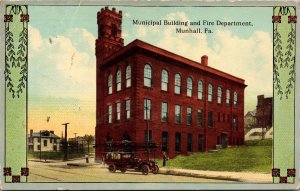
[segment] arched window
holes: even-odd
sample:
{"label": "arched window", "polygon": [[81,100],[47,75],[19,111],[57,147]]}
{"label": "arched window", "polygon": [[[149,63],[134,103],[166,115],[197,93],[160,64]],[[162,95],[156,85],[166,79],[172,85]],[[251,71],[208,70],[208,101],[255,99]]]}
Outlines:
{"label": "arched window", "polygon": [[152,70],[150,65],[148,64],[147,63],[144,67],[144,86],[151,87],[152,74]]}
{"label": "arched window", "polygon": [[221,104],[222,102],[222,89],[219,85],[218,90],[218,96],[217,103]]}
{"label": "arched window", "polygon": [[234,106],[237,106],[238,102],[238,96],[236,90],[234,93]]}
{"label": "arched window", "polygon": [[175,76],[175,90],[174,90],[176,94],[180,94],[181,90],[181,78],[180,74],[177,73]]}
{"label": "arched window", "polygon": [[213,96],[213,87],[210,83],[208,86],[208,101],[211,102],[212,102]]}
{"label": "arched window", "polygon": [[198,82],[198,99],[202,100],[203,98],[203,83],[200,79]]}
{"label": "arched window", "polygon": [[162,69],[162,73],[161,76],[162,74],[161,79],[161,90],[166,91],[168,91],[168,72],[164,69],[163,71]]}
{"label": "arched window", "polygon": [[116,87],[117,89],[115,90],[120,91],[121,89],[121,71],[122,70],[118,69],[116,77]]}
{"label": "arched window", "polygon": [[189,77],[187,79],[187,95],[188,97],[192,97],[192,79],[193,78]]}
{"label": "arched window", "polygon": [[229,105],[230,103],[230,90],[227,89],[226,92],[226,104]]}
{"label": "arched window", "polygon": [[126,68],[126,87],[131,87],[131,67],[129,64]]}
{"label": "arched window", "polygon": [[112,76],[111,73],[108,77],[108,94],[112,94]]}

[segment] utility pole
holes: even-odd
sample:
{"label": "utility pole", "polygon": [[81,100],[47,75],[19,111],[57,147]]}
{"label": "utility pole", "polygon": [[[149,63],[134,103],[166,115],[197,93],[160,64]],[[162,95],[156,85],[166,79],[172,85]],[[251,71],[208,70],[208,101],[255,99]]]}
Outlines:
{"label": "utility pole", "polygon": [[75,135],[75,140],[77,152],[78,154],[78,143],[76,135],[79,133],[74,133]]}
{"label": "utility pole", "polygon": [[68,159],[67,152],[68,154],[68,149],[67,134],[67,125],[70,123],[65,123],[61,125],[64,125],[65,129],[65,139],[63,145],[64,150],[63,148],[64,151],[64,161],[67,161]]}
{"label": "utility pole", "polygon": [[40,134],[39,138],[40,144],[40,162],[41,160],[42,156],[41,149],[42,151],[42,146],[41,135],[41,131],[40,129]]}
{"label": "utility pole", "polygon": [[147,134],[147,152],[148,162],[150,160],[149,145],[149,138],[150,140],[149,133],[149,126],[148,119],[149,121],[148,116],[148,100],[146,100],[146,120]]}

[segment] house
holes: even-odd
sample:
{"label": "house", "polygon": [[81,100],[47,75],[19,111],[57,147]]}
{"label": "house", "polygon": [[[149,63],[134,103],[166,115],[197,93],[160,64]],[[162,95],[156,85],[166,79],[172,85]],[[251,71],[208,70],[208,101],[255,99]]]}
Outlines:
{"label": "house", "polygon": [[110,9],[106,7],[97,13],[98,37],[96,41],[96,90],[96,160],[101,158],[104,154],[104,150],[101,146],[107,141],[115,141],[130,140],[140,143],[151,141],[160,144],[159,157],[162,151],[167,152],[170,158],[180,154],[186,155],[194,152],[203,152],[213,149],[220,145],[225,148],[229,145],[242,145],[244,141],[244,90],[246,86],[244,80],[213,68],[208,65],[208,56],[204,55],[199,62],[194,61],[139,40],[135,40],[125,46],[121,35],[122,11],[117,12],[115,8]]}
{"label": "house", "polygon": [[244,124],[245,122],[245,127],[248,128],[256,127],[256,110],[251,111],[247,112],[247,114],[245,115]]}
{"label": "house", "polygon": [[32,128],[30,131],[30,133],[28,136],[28,151],[34,152],[41,151],[59,151],[60,149],[60,142],[61,138],[54,134],[54,131],[42,130],[38,132],[33,132]]}
{"label": "house", "polygon": [[264,95],[259,95],[257,96],[256,117],[257,127],[269,128],[273,126],[273,97],[266,97],[265,99]]}

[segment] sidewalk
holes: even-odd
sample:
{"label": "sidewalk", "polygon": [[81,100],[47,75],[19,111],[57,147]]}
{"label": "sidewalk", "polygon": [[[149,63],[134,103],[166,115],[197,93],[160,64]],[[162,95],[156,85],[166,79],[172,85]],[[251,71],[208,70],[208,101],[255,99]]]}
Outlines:
{"label": "sidewalk", "polygon": [[[272,178],[271,174],[258,173],[244,172],[239,172],[217,171],[194,170],[188,169],[181,169],[166,167],[160,167],[159,172],[159,174],[181,176],[199,178],[215,179],[220,180],[236,181],[240,182],[255,183],[272,183]],[[89,163],[86,163],[86,159],[84,158],[75,159],[66,161],[58,161],[52,160],[42,161],[31,159],[29,160],[32,161],[37,162],[48,163],[47,165],[63,165],[82,167],[93,166],[97,168],[107,168],[108,166],[100,163],[96,163],[93,156],[89,158]]]}
{"label": "sidewalk", "polygon": [[217,171],[209,171],[199,170],[181,169],[169,168],[165,167],[161,167],[159,173],[162,174],[172,175],[183,176],[195,177],[202,178],[216,179],[223,180],[227,180],[243,182],[264,183],[272,183],[272,178],[271,174],[258,173],[242,172],[237,172]]}

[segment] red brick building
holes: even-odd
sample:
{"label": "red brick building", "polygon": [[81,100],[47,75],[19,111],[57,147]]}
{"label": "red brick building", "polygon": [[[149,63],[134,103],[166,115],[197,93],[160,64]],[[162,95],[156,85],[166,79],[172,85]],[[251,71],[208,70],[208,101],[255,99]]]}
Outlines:
{"label": "red brick building", "polygon": [[[110,10],[106,7],[97,13],[98,31],[98,38],[96,42],[97,72],[97,104],[96,113],[97,117],[96,136],[96,145],[104,144],[106,140],[121,141],[125,139],[144,143],[148,138],[161,146],[159,152],[166,151],[171,158],[179,154],[187,154],[193,152],[203,152],[214,148],[218,145],[225,147],[229,145],[242,145],[244,140],[244,90],[246,86],[244,80],[208,66],[208,56],[201,56],[201,62],[196,62],[139,40],[136,40],[125,46],[121,37],[122,11]],[[96,147],[96,158],[101,157],[103,149]],[[150,129],[147,135],[147,125]]]}
{"label": "red brick building", "polygon": [[273,97],[269,97],[265,98],[264,95],[258,95],[257,98],[256,115],[256,121],[257,127],[267,128],[271,128],[273,124],[272,125],[273,119],[272,121],[273,111]]}

